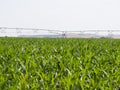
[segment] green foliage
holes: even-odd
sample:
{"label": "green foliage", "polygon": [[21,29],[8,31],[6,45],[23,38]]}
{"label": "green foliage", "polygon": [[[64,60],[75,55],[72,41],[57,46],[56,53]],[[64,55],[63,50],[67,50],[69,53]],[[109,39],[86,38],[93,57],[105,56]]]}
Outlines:
{"label": "green foliage", "polygon": [[107,39],[103,38],[99,39],[81,39],[53,38],[49,39],[47,38],[0,38],[0,90],[119,90],[120,88],[120,40],[118,39]]}

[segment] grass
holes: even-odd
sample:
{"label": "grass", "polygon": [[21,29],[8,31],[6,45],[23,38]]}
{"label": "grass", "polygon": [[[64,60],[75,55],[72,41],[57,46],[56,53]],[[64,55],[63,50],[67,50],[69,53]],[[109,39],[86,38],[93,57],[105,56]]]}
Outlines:
{"label": "grass", "polygon": [[120,40],[118,39],[75,39],[55,38],[48,39],[46,38],[40,38],[42,39],[36,38],[0,38],[0,90],[119,90],[120,88]]}

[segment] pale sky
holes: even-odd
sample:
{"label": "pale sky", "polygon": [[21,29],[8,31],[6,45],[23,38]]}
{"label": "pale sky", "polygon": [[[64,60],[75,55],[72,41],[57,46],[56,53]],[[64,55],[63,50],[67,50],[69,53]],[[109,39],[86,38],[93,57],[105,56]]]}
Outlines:
{"label": "pale sky", "polygon": [[38,28],[51,29],[68,30],[66,31],[73,30],[71,31],[90,29],[120,29],[120,0],[0,0],[0,26],[7,27],[14,27],[33,28]]}

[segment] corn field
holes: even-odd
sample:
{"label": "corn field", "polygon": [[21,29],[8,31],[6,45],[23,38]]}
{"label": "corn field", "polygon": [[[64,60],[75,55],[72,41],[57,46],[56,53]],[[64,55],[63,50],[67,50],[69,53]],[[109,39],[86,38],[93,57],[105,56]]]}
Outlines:
{"label": "corn field", "polygon": [[100,38],[102,39],[86,39],[80,38],[82,39],[64,38],[11,38],[5,37],[7,38],[0,38],[0,90],[119,90],[120,88],[120,40],[118,39]]}

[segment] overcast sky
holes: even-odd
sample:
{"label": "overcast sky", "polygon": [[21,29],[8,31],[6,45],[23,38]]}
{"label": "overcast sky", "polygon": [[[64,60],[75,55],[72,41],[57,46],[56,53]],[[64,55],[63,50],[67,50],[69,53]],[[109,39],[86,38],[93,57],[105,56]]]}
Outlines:
{"label": "overcast sky", "polygon": [[75,30],[94,29],[120,29],[120,0],[0,0],[0,26],[9,27],[16,27],[35,28],[56,29],[63,30]]}

